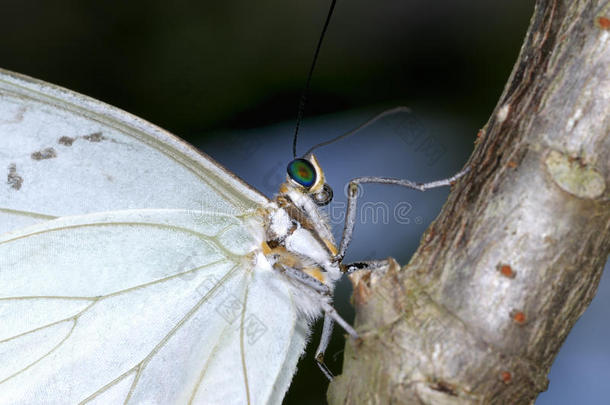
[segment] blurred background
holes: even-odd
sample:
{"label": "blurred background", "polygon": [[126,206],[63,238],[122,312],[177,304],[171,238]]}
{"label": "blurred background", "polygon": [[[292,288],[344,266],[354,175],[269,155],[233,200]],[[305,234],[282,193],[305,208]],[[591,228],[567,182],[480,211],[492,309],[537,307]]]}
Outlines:
{"label": "blurred background", "polygon": [[[3,0],[0,30],[0,66],[86,94],[140,116],[188,140],[270,197],[285,176],[298,104],[329,1],[243,1],[207,2],[154,0],[122,2]],[[337,197],[327,209],[337,237],[340,233],[345,204],[344,186],[352,177],[366,175],[396,176],[422,182],[450,176],[461,168],[471,152],[476,134],[491,113],[516,59],[533,9],[533,1],[440,1],[390,0],[379,2],[356,0],[339,2],[320,55],[305,110],[299,151],[351,129],[382,110],[400,105],[410,106],[412,112],[387,117],[354,137],[319,150],[318,156]],[[607,310],[610,306],[610,276],[604,276],[598,294],[567,339],[551,371],[549,390],[540,396],[536,404],[603,403],[610,395],[610,325]],[[362,212],[347,260],[361,260],[394,256],[403,264],[408,261],[428,223],[435,218],[447,195],[447,189],[423,193],[372,185],[363,189],[362,202],[372,209]],[[324,404],[327,382],[314,364],[313,356],[319,335],[316,331],[284,403],[289,404]],[[338,330],[326,355],[331,370],[341,371],[343,336]],[[352,320],[349,282],[340,283],[335,304],[346,319]]]}

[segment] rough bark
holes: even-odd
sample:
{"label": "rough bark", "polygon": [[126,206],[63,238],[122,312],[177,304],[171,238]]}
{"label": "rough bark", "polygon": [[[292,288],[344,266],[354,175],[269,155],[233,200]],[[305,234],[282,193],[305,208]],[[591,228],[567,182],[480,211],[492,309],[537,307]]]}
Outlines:
{"label": "rough bark", "polygon": [[393,266],[386,274],[360,274],[354,277],[354,303],[357,312],[356,327],[363,339],[346,344],[343,374],[332,382],[328,394],[329,404],[530,404],[547,386],[549,369],[567,334],[593,298],[610,248],[610,5],[607,0],[538,0],[521,52],[494,113],[479,134],[469,163],[473,170],[455,185],[443,210],[424,235],[415,255],[406,267]]}

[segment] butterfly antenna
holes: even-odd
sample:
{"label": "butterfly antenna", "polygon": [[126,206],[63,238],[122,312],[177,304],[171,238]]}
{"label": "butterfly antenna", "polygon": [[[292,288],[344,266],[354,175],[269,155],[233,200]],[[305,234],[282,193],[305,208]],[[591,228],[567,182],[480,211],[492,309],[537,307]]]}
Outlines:
{"label": "butterfly antenna", "polygon": [[328,14],[319,39],[317,45],[309,72],[307,78],[306,84],[301,96],[299,104],[296,125],[293,140],[293,158],[297,158],[297,140],[299,128],[303,117],[304,109],[307,99],[307,95],[313,73],[321,47],[327,29],[336,4],[336,0],[332,0]]}
{"label": "butterfly antenna", "polygon": [[364,123],[353,129],[348,132],[326,141],[320,143],[315,145],[308,150],[304,155],[305,156],[311,153],[315,149],[338,141],[352,135],[369,126],[373,124],[380,119],[384,117],[392,114],[404,112],[408,113],[412,111],[407,107],[403,106],[399,106],[391,109],[386,110],[374,116]]}

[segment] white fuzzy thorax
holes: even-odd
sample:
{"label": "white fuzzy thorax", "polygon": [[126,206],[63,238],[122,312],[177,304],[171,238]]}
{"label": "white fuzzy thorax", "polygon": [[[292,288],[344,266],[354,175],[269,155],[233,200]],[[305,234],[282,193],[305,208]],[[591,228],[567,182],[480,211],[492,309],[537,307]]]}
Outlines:
{"label": "white fuzzy thorax", "polygon": [[[267,232],[268,242],[273,243],[274,248],[267,257],[276,270],[281,271],[282,266],[288,266],[292,269],[312,275],[332,290],[335,281],[342,275],[338,265],[333,259],[334,241],[331,230],[326,217],[320,208],[306,191],[294,186],[289,181],[284,184],[283,190],[274,203],[268,205]],[[310,321],[314,320],[322,313],[322,302],[330,303],[333,298],[320,294],[301,282],[286,276],[287,280],[292,285],[293,299],[300,314]],[[281,207],[280,199],[285,206]]]}

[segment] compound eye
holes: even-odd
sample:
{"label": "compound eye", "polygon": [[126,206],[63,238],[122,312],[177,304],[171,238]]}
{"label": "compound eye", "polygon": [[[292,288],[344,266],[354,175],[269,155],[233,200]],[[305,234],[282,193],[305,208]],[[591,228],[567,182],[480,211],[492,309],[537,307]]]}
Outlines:
{"label": "compound eye", "polygon": [[313,195],[314,202],[319,206],[324,206],[328,204],[329,204],[333,197],[333,191],[331,187],[327,184],[325,183],[323,186],[322,190],[318,192]]}
{"label": "compound eye", "polygon": [[311,188],[315,184],[317,177],[316,171],[313,165],[306,159],[299,158],[295,159],[288,164],[287,171],[289,177],[295,182],[299,185],[307,189]]}

